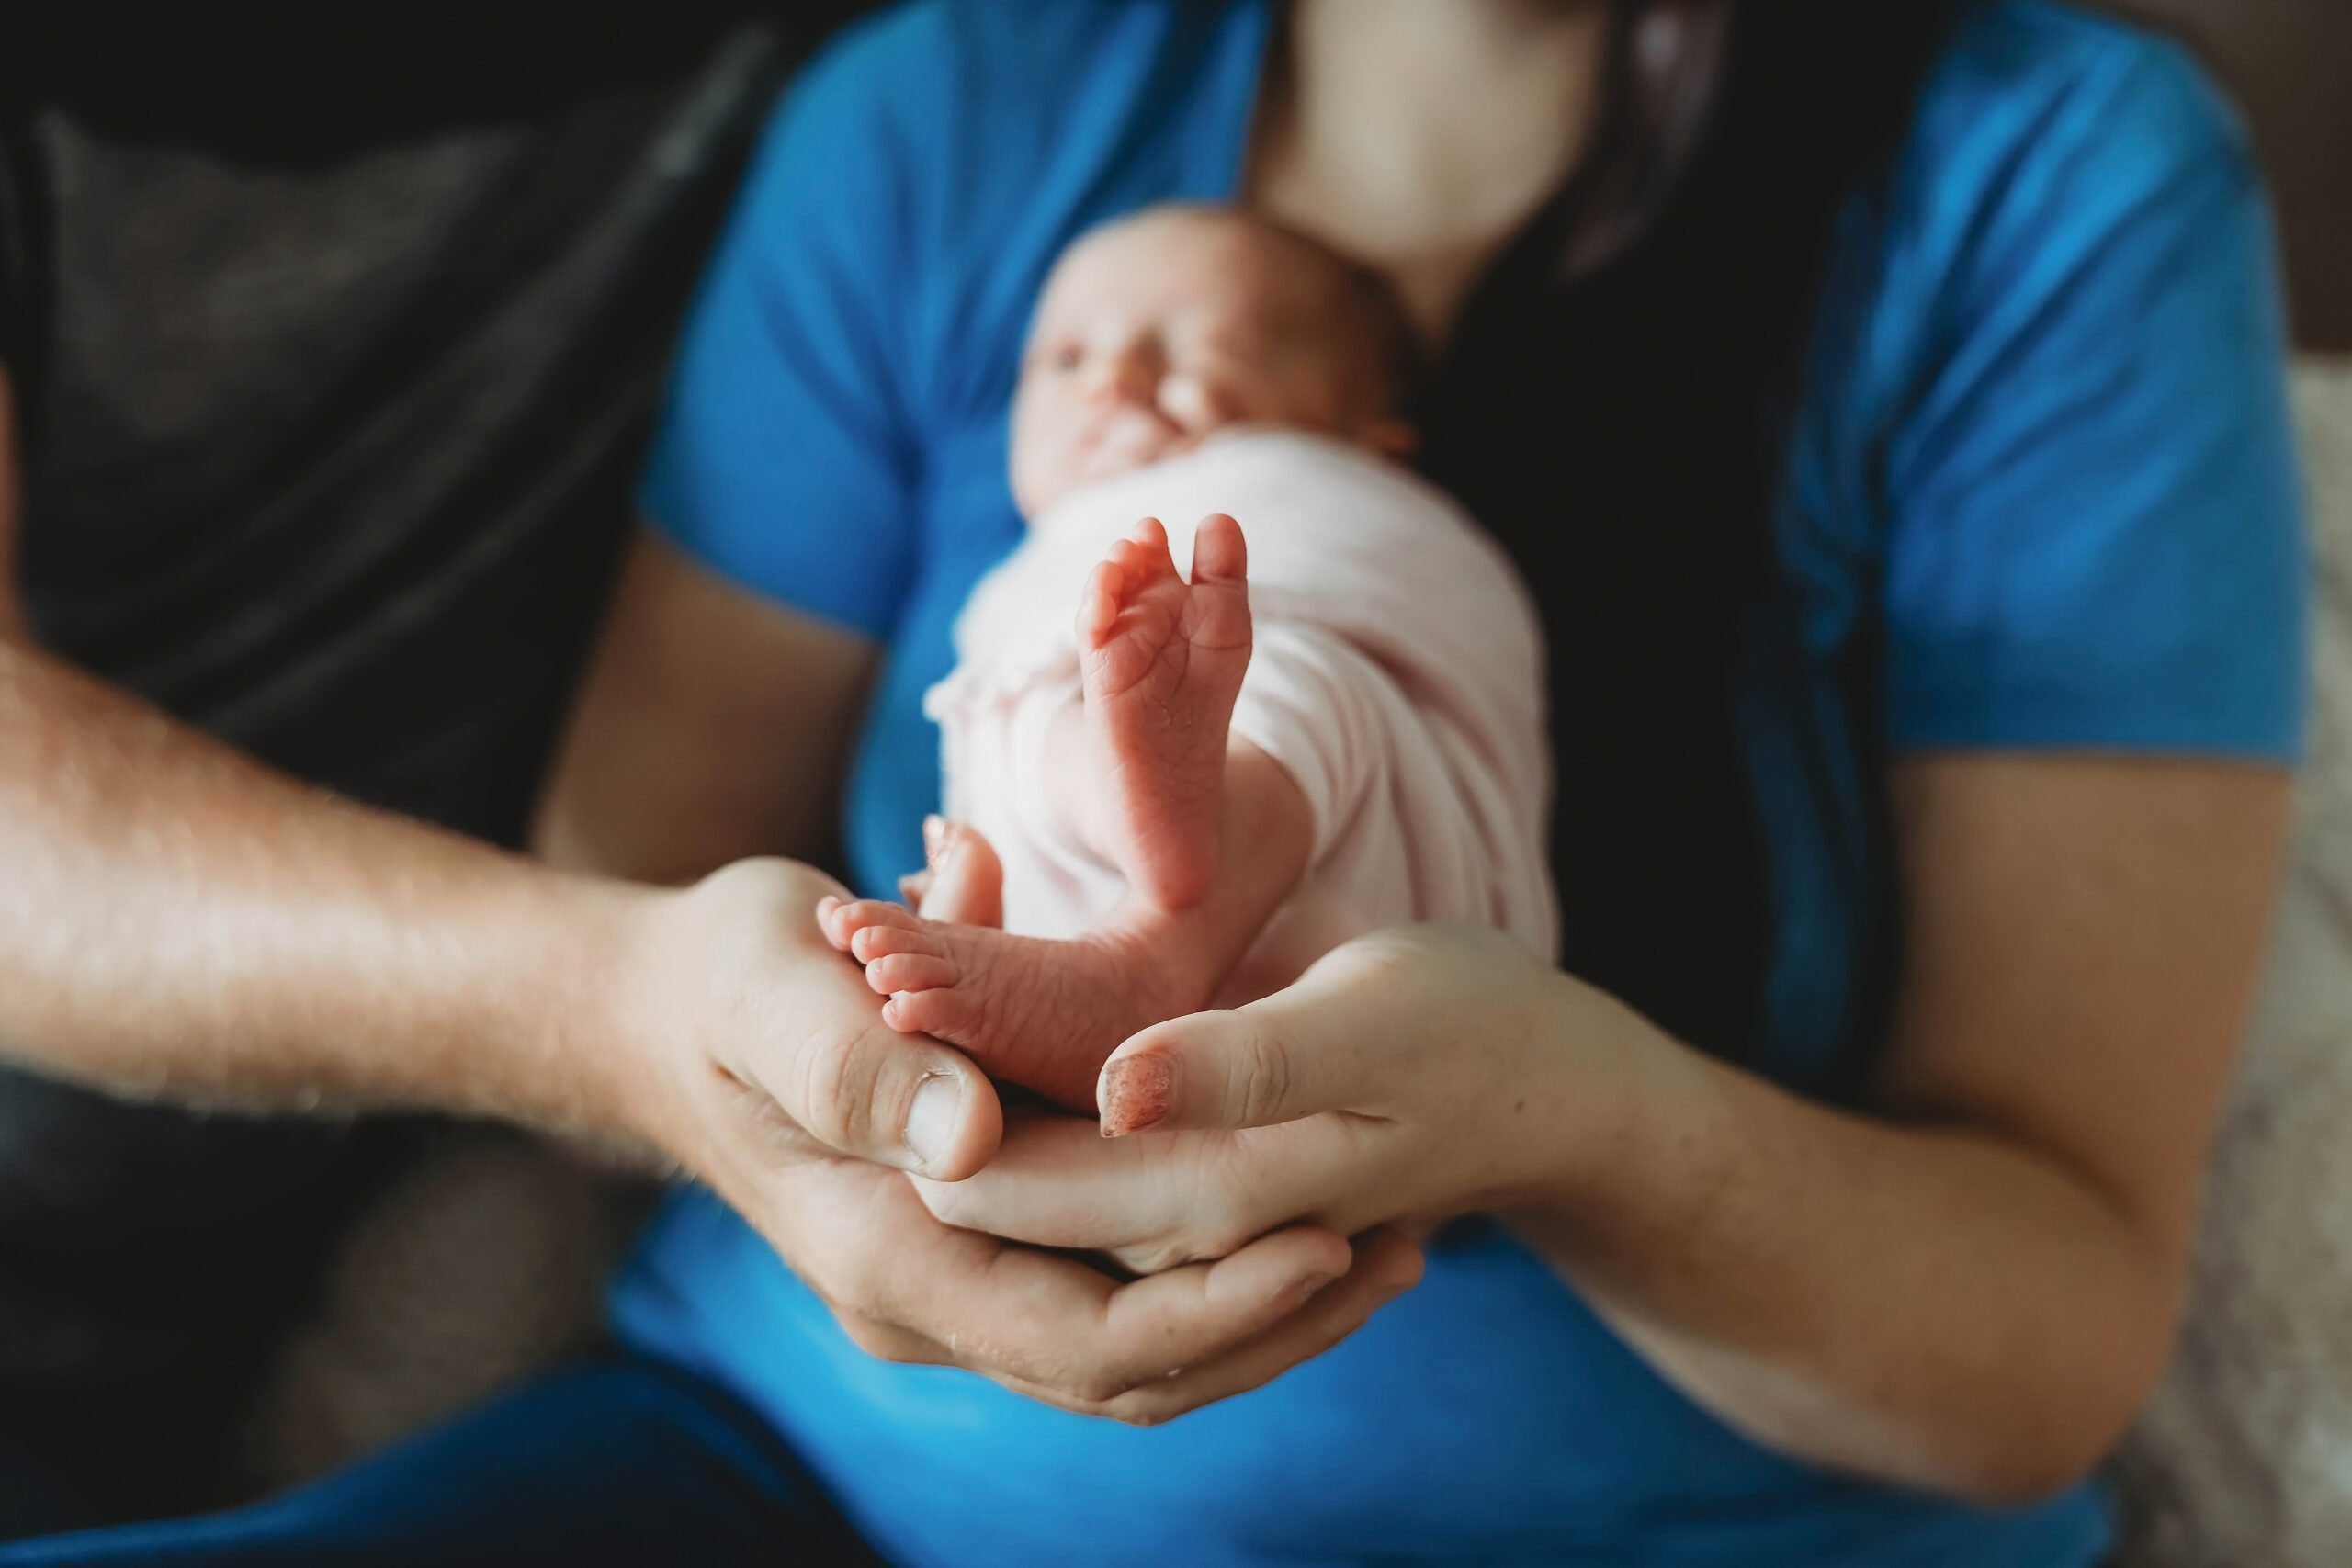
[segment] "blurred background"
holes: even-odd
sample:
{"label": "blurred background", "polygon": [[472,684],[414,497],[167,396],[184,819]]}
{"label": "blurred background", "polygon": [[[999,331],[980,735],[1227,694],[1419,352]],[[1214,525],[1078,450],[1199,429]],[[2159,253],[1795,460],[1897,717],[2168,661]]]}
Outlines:
{"label": "blurred background", "polygon": [[[497,841],[519,843],[534,784],[628,524],[628,488],[658,405],[667,345],[769,97],[806,51],[860,6],[771,0],[289,6],[19,0],[0,10],[0,360],[20,385],[40,504],[107,521],[105,547],[155,555],[156,592],[128,609],[74,599],[75,560],[44,558],[43,628],[70,656],[305,776]],[[649,1186],[504,1131],[430,1122],[299,1128],[127,1110],[28,1080],[0,1079],[0,1411],[20,1416],[93,1368],[119,1370],[124,1404],[56,1414],[58,1441],[174,1475],[163,1492],[29,1501],[54,1521],[209,1502],[281,1485],[418,1426],[597,1338],[600,1280],[654,1199]],[[2352,1562],[2352,0],[2114,0],[2109,7],[2189,43],[2244,106],[2277,196],[2297,340],[2296,396],[2323,555],[2318,710],[2299,843],[2269,980],[2217,1163],[2181,1360],[2118,1466],[2137,1567]],[[334,561],[293,560],[317,591],[255,646],[160,661],[153,627],[214,609],[220,584],[173,570],[168,512],[197,498],[294,539],[318,507],[376,508],[385,549],[415,558],[421,594],[382,625],[339,614]],[[340,422],[309,406],[324,365],[350,369],[381,405]],[[317,423],[297,462],[241,463],[257,419]],[[368,333],[394,299],[414,320],[392,358]],[[322,728],[315,705],[331,686],[366,725]],[[394,708],[367,703],[373,671],[413,694]],[[455,541],[430,525],[459,502],[474,531]],[[450,455],[422,475],[407,454]]]}
{"label": "blurred background", "polygon": [[2248,114],[2280,211],[2300,341],[2308,349],[2352,353],[2352,6],[2342,0],[2117,0],[2104,7],[2189,41],[2227,85]]}

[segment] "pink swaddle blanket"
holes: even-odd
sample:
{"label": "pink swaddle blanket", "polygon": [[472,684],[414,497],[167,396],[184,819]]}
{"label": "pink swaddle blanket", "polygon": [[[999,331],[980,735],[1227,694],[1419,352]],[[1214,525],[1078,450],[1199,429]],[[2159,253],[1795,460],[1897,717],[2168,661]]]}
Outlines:
{"label": "pink swaddle blanket", "polygon": [[1024,934],[1069,938],[1099,923],[1125,896],[1124,879],[1053,812],[1043,779],[1047,727],[1080,690],[1075,616],[1087,575],[1140,516],[1161,518],[1178,564],[1187,569],[1199,518],[1221,511],[1238,519],[1247,539],[1255,643],[1232,728],[1284,766],[1307,795],[1315,825],[1315,848],[1303,886],[1260,943],[1308,957],[1362,930],[1419,920],[1471,920],[1502,928],[1546,960],[1555,955],[1556,919],[1544,840],[1550,785],[1540,632],[1529,598],[1502,553],[1450,499],[1400,467],[1354,446],[1286,431],[1236,428],[1190,453],[1076,492],[1035,522],[1023,544],[978,584],[954,630],[959,667],[926,695],[926,712],[942,726],[948,813],[985,833],[1005,863],[1005,928]]}

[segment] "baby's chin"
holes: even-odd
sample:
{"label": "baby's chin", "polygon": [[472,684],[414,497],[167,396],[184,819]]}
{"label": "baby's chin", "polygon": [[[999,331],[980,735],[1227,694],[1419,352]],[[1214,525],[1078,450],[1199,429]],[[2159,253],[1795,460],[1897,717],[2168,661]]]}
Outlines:
{"label": "baby's chin", "polygon": [[1046,475],[1028,475],[1026,507],[1033,519],[1074,492],[1190,452],[1216,431],[1200,432],[1157,432],[1148,439],[1108,439],[1065,448],[1064,460]]}

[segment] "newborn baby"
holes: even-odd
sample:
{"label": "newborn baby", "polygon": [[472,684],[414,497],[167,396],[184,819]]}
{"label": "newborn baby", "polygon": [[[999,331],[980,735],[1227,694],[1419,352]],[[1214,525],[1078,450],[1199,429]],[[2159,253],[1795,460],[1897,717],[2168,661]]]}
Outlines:
{"label": "newborn baby", "polygon": [[[1346,938],[1384,924],[1464,919],[1500,926],[1548,958],[1556,940],[1544,838],[1549,784],[1538,628],[1525,593],[1500,553],[1455,505],[1397,462],[1411,439],[1396,414],[1413,348],[1410,329],[1383,282],[1301,235],[1230,210],[1163,206],[1097,230],[1069,248],[1045,286],[1015,399],[1011,462],[1013,492],[1032,527],[1023,545],[980,583],[955,628],[958,667],[926,700],[943,732],[948,813],[977,829],[1002,857],[1003,930],[940,923],[891,902],[826,903],[820,915],[830,939],[862,963],[892,1027],[958,1044],[991,1073],[1073,1108],[1092,1108],[1102,1061],[1128,1034],[1168,1017],[1266,994]],[[1158,518],[1204,519],[1172,540]]]}

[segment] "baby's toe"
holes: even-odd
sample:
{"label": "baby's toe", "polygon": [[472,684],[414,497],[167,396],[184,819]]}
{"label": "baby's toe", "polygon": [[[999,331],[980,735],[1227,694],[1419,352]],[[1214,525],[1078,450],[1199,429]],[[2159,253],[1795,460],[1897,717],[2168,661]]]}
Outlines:
{"label": "baby's toe", "polygon": [[920,925],[874,924],[858,929],[852,934],[849,952],[862,963],[870,964],[880,958],[900,953],[936,953],[944,951],[943,945],[935,935]]}
{"label": "baby's toe", "polygon": [[837,942],[846,943],[861,930],[879,926],[902,926],[918,920],[911,910],[899,904],[878,899],[862,899],[854,901],[831,903],[831,908],[820,903],[820,917],[829,934],[837,936]]}
{"label": "baby's toe", "polygon": [[884,995],[920,992],[955,986],[961,976],[957,966],[950,959],[937,954],[910,953],[883,956],[867,963],[865,972],[870,987]]}
{"label": "baby's toe", "polygon": [[1105,559],[1092,570],[1082,593],[1078,626],[1082,646],[1091,650],[1100,649],[1114,628],[1125,592],[1125,575],[1116,562]]}
{"label": "baby's toe", "polygon": [[902,1032],[922,1033],[956,1044],[968,1045],[973,1042],[977,1012],[973,999],[955,986],[907,990],[894,995],[884,1004],[883,1016],[888,1025]]}

